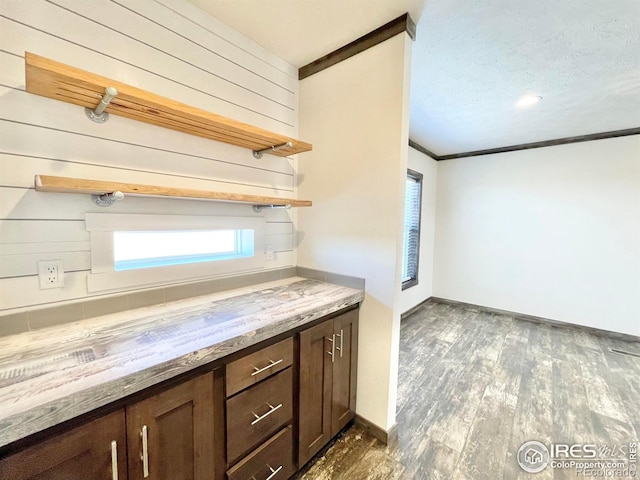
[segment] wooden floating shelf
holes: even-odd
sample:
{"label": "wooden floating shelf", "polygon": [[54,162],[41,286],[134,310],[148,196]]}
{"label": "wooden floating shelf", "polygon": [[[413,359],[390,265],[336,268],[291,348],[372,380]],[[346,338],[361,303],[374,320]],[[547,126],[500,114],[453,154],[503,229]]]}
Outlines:
{"label": "wooden floating shelf", "polygon": [[256,205],[275,206],[308,207],[312,205],[312,201],[230,193],[159,186],[104,181],[54,176],[35,175],[35,189],[40,192],[79,193],[98,195],[109,194],[115,192],[121,192],[127,195],[162,197],[171,197],[175,198],[208,200]]}
{"label": "wooden floating shelf", "polygon": [[25,52],[26,90],[31,93],[93,109],[97,106],[104,94],[107,87],[115,87],[118,93],[109,104],[105,111],[112,114],[238,146],[257,151],[292,142],[292,147],[284,147],[269,153],[282,157],[312,150],[311,144],[262,129],[196,108],[156,94],[37,55],[30,52]]}

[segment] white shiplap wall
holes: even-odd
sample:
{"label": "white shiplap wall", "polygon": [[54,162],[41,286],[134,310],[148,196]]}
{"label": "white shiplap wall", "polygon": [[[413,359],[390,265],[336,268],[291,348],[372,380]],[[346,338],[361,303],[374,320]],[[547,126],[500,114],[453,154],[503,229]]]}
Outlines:
{"label": "white shiplap wall", "polygon": [[[80,107],[30,94],[25,91],[24,52],[29,51],[222,115],[293,137],[297,136],[297,70],[183,0],[0,0],[0,316],[33,307],[87,298],[86,279],[90,269],[89,238],[84,222],[86,212],[175,214],[192,215],[255,215],[250,206],[198,201],[130,197],[106,210],[94,205],[88,195],[36,193],[32,185],[35,173],[286,197],[296,197],[295,160],[267,155],[256,161],[249,150],[114,116],[103,126],[89,121]],[[276,251],[276,260],[267,263],[269,269],[295,265],[294,214],[279,210],[264,213],[267,221],[267,244]],[[66,274],[65,289],[39,290],[36,261],[43,259],[63,259]]]}

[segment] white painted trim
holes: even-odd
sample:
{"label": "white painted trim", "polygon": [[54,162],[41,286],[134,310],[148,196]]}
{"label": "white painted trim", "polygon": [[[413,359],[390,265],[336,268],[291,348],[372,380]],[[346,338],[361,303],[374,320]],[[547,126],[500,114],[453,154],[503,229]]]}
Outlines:
{"label": "white painted trim", "polygon": [[[145,287],[170,284],[179,281],[191,280],[225,274],[245,273],[264,269],[266,264],[265,251],[265,217],[223,217],[167,215],[109,214],[86,214],[86,227],[91,235],[91,272],[87,279],[88,292],[97,292],[127,290],[133,287]],[[250,257],[191,264],[156,267],[137,270],[115,271],[113,256],[113,231],[173,230],[203,230],[205,229],[254,229],[254,256]]]}
{"label": "white painted trim", "polygon": [[114,272],[110,272],[94,274],[89,274],[87,278],[87,287],[89,292],[124,291],[134,288],[143,288],[171,284],[180,281],[204,279],[216,275],[233,273],[237,274],[263,270],[265,262],[265,256],[263,252],[256,248],[256,253],[254,257],[186,265],[181,265]]}
{"label": "white painted trim", "polygon": [[238,216],[197,216],[175,215],[150,215],[128,214],[113,214],[87,213],[86,218],[86,229],[90,232],[134,231],[157,230],[195,230],[218,229],[256,229],[265,223],[263,216],[246,217]]}

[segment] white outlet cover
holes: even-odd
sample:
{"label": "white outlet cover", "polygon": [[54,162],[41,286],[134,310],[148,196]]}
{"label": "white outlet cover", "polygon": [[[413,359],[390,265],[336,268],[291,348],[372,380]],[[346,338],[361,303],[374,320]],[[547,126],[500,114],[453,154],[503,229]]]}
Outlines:
{"label": "white outlet cover", "polygon": [[39,285],[41,290],[44,289],[64,288],[64,268],[62,260],[44,260],[37,262],[38,268]]}

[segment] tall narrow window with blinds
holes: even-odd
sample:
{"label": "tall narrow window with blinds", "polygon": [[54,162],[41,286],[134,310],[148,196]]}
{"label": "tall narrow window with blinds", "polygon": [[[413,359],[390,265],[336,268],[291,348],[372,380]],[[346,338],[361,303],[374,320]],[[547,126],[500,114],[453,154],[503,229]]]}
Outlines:
{"label": "tall narrow window with blinds", "polygon": [[420,229],[422,189],[422,184],[423,174],[411,170],[407,170],[405,202],[404,233],[403,268],[402,273],[402,288],[403,290],[418,284],[419,251],[420,237]]}

